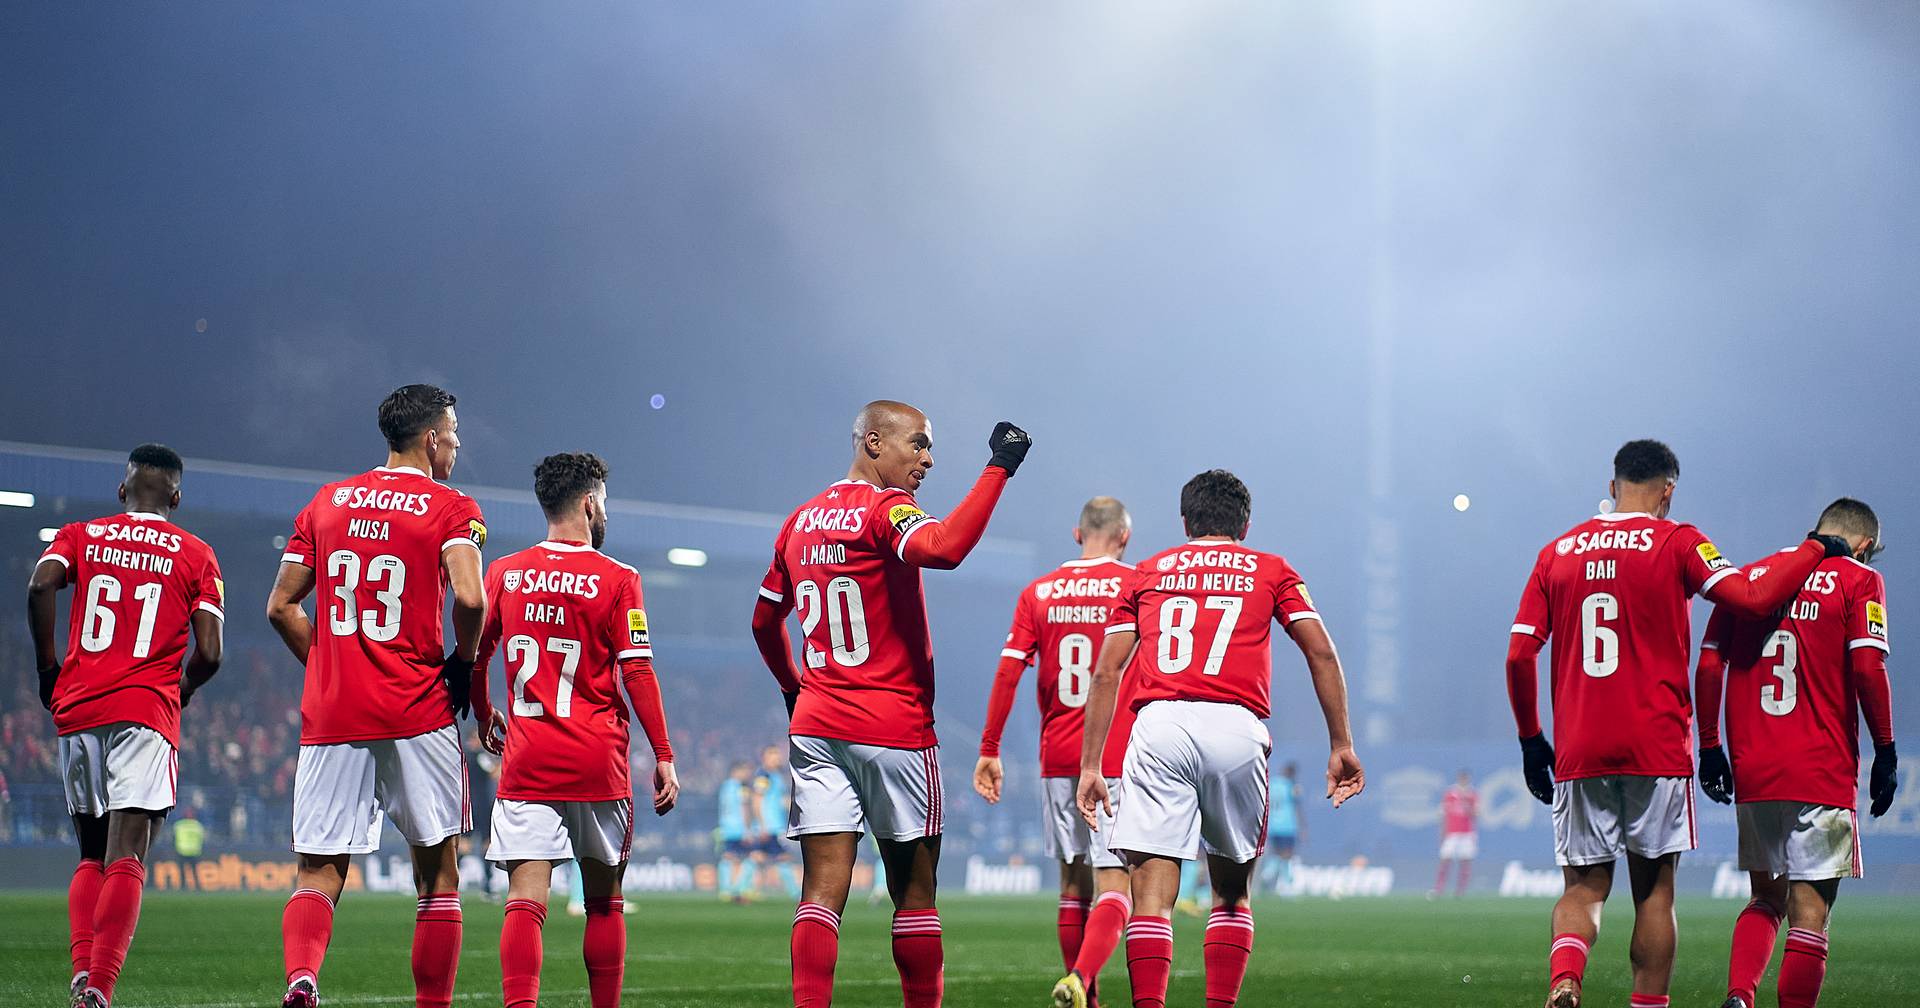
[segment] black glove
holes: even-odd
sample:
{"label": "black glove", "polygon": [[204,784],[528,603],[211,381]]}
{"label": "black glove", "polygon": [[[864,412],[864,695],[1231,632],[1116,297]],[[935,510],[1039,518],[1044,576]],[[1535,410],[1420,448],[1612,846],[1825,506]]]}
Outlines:
{"label": "black glove", "polygon": [[1826,558],[1843,557],[1850,557],[1854,554],[1852,547],[1843,537],[1836,535],[1809,533],[1808,538],[1823,546]]}
{"label": "black glove", "polygon": [[1529,792],[1538,800],[1550,806],[1554,800],[1553,777],[1554,750],[1541,733],[1520,739],[1523,756],[1524,775]]}
{"label": "black glove", "polygon": [[451,710],[457,719],[468,718],[471,710],[471,691],[474,663],[470,660],[460,658],[450,653],[443,662],[440,679],[447,691]]}
{"label": "black glove", "polygon": [[61,669],[61,665],[57,663],[38,670],[39,699],[45,709],[51,710],[57,677]]}
{"label": "black glove", "polygon": [[783,691],[783,698],[788,718],[791,722],[799,695],[799,690],[793,691]]}
{"label": "black glove", "polygon": [[1893,742],[1882,745],[1876,743],[1874,760],[1871,767],[1868,792],[1871,801],[1870,812],[1873,817],[1883,816],[1891,806],[1897,787],[1897,759]]}
{"label": "black glove", "polygon": [[1702,790],[1714,803],[1729,804],[1733,801],[1734,783],[1729,762],[1722,745],[1700,748],[1698,776]]}
{"label": "black glove", "polygon": [[989,439],[989,448],[992,453],[989,464],[1006,470],[1009,476],[1013,475],[1024,460],[1032,444],[1031,435],[1009,422],[1003,421],[996,425]]}

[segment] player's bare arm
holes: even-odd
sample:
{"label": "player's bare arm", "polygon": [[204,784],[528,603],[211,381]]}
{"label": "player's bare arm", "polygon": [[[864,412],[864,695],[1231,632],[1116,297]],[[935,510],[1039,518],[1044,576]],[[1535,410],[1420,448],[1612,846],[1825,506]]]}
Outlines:
{"label": "player's bare arm", "polygon": [[1076,800],[1084,820],[1098,832],[1098,813],[1112,814],[1110,795],[1101,771],[1102,758],[1116,707],[1121,675],[1138,642],[1138,633],[1133,630],[1116,630],[1106,634],[1096,665],[1084,715],[1080,781],[1076,790]]}
{"label": "player's bare arm", "polygon": [[1353,748],[1349,718],[1347,686],[1334,644],[1319,620],[1305,619],[1288,623],[1288,632],[1305,659],[1328,730],[1330,755],[1327,766],[1327,795],[1335,808],[1362,792],[1365,785],[1365,772]]}
{"label": "player's bare arm", "polygon": [[304,564],[283,560],[266,606],[268,621],[296,659],[305,664],[312,646],[313,624],[302,604],[315,586],[314,570]]}
{"label": "player's bare arm", "polygon": [[194,646],[183,671],[180,700],[183,708],[188,704],[192,696],[218,672],[222,661],[224,621],[221,617],[201,609],[195,609],[190,619],[193,634]]}
{"label": "player's bare arm", "polygon": [[486,614],[485,595],[482,581],[480,552],[476,543],[462,541],[445,546],[441,553],[441,566],[452,600],[451,617],[455,635],[454,648],[443,664],[442,681],[448,692],[449,705],[456,717],[466,716],[470,709],[470,691],[478,645]]}
{"label": "player's bare arm", "polygon": [[44,707],[51,709],[53,692],[60,668],[55,642],[57,626],[56,607],[57,593],[68,584],[66,564],[50,559],[39,562],[30,578],[27,602],[29,627],[34,647],[39,696]]}

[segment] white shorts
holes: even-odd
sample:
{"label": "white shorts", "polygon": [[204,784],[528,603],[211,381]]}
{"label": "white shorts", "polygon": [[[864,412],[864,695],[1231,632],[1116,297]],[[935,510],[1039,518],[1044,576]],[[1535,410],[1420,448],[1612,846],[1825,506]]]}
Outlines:
{"label": "white shorts", "polygon": [[788,839],[822,833],[871,831],[876,839],[905,842],[942,833],[942,793],[937,746],[921,749],[898,749],[795,734],[790,739],[790,763],[793,780]]}
{"label": "white shorts", "polygon": [[[1100,827],[1097,833],[1089,829],[1079,810],[1076,799],[1078,777],[1043,777],[1042,782],[1043,826],[1048,854],[1064,862],[1085,859],[1093,868],[1120,868],[1125,866],[1124,860],[1107,848],[1107,841],[1112,836],[1113,817],[1102,810],[1095,810]],[[1110,807],[1118,804],[1119,778],[1106,778]]]}
{"label": "white shorts", "polygon": [[1793,801],[1756,801],[1737,804],[1740,869],[1805,881],[1863,877],[1863,863],[1857,832],[1857,818],[1854,810]]}
{"label": "white shorts", "polygon": [[1556,782],[1552,809],[1557,863],[1563,866],[1581,866],[1614,861],[1624,852],[1650,859],[1696,848],[1691,777],[1660,777],[1611,775]]}
{"label": "white shorts", "polygon": [[1444,834],[1440,844],[1438,856],[1440,860],[1474,860],[1477,856],[1477,832],[1460,832]]}
{"label": "white shorts", "polygon": [[409,738],[300,746],[295,776],[292,849],[298,853],[326,855],[370,853],[378,849],[382,811],[411,846],[431,846],[471,829],[471,813],[464,755],[457,726],[453,725]]}
{"label": "white shorts", "polygon": [[1201,845],[1208,853],[1244,864],[1261,854],[1269,810],[1267,761],[1271,746],[1266,726],[1247,709],[1233,704],[1161,699],[1141,709],[1126,752],[1122,780],[1123,800],[1118,803],[1109,845],[1113,849],[1190,860]]}
{"label": "white shorts", "polygon": [[528,860],[557,861],[583,857],[614,866],[629,860],[633,824],[631,800],[542,802],[496,799],[491,813],[491,836],[485,855],[488,861],[499,863]]}
{"label": "white shorts", "polygon": [[100,816],[114,810],[168,811],[177,803],[177,752],[161,733],[144,725],[122,722],[61,735],[58,740],[68,810],[71,815]]}

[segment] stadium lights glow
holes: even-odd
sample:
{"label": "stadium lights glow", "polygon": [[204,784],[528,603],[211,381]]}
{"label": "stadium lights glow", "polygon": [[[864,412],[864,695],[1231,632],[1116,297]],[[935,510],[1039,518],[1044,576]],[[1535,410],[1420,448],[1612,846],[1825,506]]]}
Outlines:
{"label": "stadium lights glow", "polygon": [[1470,498],[1465,494],[1458,494],[1453,499],[1452,504],[1454,509],[1458,512],[1466,512],[1470,506]]}
{"label": "stadium lights glow", "polygon": [[667,551],[667,560],[673,565],[692,567],[702,567],[706,565],[708,558],[706,553],[702,550],[691,548],[672,548]]}
{"label": "stadium lights glow", "polygon": [[51,543],[58,533],[58,529],[53,527],[44,527],[39,530],[38,535],[39,541],[46,543]]}
{"label": "stadium lights glow", "polygon": [[32,508],[35,504],[35,495],[29,492],[7,491],[0,491],[0,506],[8,506],[26,508]]}

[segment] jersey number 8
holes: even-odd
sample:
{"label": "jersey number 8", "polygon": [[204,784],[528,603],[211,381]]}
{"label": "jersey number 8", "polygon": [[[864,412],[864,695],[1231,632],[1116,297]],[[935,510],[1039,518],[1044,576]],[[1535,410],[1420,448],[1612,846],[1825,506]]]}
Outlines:
{"label": "jersey number 8", "polygon": [[1090,690],[1091,670],[1094,658],[1094,645],[1087,634],[1073,633],[1062,637],[1059,647],[1059,673],[1057,692],[1059,703],[1068,708],[1081,708],[1087,703]]}

